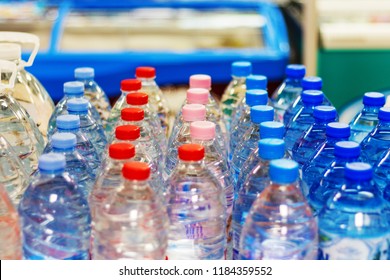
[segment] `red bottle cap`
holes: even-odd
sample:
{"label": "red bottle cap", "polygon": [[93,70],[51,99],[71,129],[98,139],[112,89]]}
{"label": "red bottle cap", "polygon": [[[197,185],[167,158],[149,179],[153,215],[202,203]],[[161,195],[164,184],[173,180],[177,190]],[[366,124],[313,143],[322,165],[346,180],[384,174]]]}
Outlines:
{"label": "red bottle cap", "polygon": [[179,159],[181,160],[188,161],[199,161],[203,159],[205,154],[205,151],[203,146],[198,144],[185,144],[181,146],[180,146],[178,150]]}
{"label": "red bottle cap", "polygon": [[126,79],[121,81],[121,90],[124,91],[135,91],[140,90],[142,85],[141,81],[140,81],[136,79]]}
{"label": "red bottle cap", "polygon": [[149,178],[150,174],[150,168],[147,163],[132,161],[134,162],[129,162],[125,163],[122,169],[122,174],[125,179],[130,180],[137,180],[141,181],[146,180]]}
{"label": "red bottle cap", "polygon": [[148,96],[146,93],[138,92],[136,93],[132,93],[127,95],[126,98],[127,104],[135,106],[140,105],[144,105],[148,103]]}
{"label": "red bottle cap", "polygon": [[136,70],[136,77],[139,78],[154,78],[156,75],[156,71],[154,67],[137,67]]}
{"label": "red bottle cap", "polygon": [[116,144],[111,144],[109,147],[109,157],[115,159],[121,160],[130,159],[134,157],[135,155],[135,146],[129,143],[114,143]]}
{"label": "red bottle cap", "polygon": [[140,121],[144,119],[144,110],[141,108],[123,108],[121,112],[121,119],[125,121]]}
{"label": "red bottle cap", "polygon": [[115,137],[119,140],[130,140],[130,141],[138,139],[140,136],[140,127],[133,125],[120,125],[122,126],[117,126],[115,129]]}

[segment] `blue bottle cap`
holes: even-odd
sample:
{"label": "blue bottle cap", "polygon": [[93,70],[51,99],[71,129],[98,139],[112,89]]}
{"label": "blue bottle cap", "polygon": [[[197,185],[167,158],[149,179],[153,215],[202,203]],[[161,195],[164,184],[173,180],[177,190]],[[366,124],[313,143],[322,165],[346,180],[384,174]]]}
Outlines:
{"label": "blue bottle cap", "polygon": [[340,138],[349,138],[350,136],[350,126],[347,124],[339,122],[330,122],[332,123],[328,123],[326,127],[326,135],[327,137]]}
{"label": "blue bottle cap", "polygon": [[239,77],[246,77],[250,75],[252,71],[252,66],[251,62],[245,61],[235,61],[237,62],[233,62],[231,66],[231,72],[232,76]]}
{"label": "blue bottle cap", "polygon": [[268,160],[280,159],[284,157],[285,151],[285,144],[284,140],[275,138],[266,138],[268,139],[263,139],[259,140],[258,145],[259,151],[258,149],[258,154],[260,158]]}
{"label": "blue bottle cap", "polygon": [[251,107],[257,105],[266,105],[268,101],[268,93],[266,90],[256,89],[254,90],[250,90],[246,91],[246,104]]}
{"label": "blue bottle cap", "polygon": [[67,101],[67,108],[69,112],[83,112],[88,111],[88,107],[89,103],[87,99],[83,98],[72,98],[68,100]]}
{"label": "blue bottle cap", "polygon": [[313,111],[313,115],[315,119],[324,120],[329,120],[333,121],[335,120],[337,116],[337,112],[335,108],[336,107],[330,106],[320,105],[322,106],[316,106]]}
{"label": "blue bottle cap", "polygon": [[65,168],[66,164],[65,156],[61,154],[55,153],[47,153],[49,154],[44,154],[39,157],[38,163],[38,167],[40,170],[49,171],[57,171],[62,170]]}
{"label": "blue bottle cap", "polygon": [[324,95],[322,91],[318,90],[304,90],[301,95],[302,101],[305,104],[311,104],[318,105],[322,104],[322,103],[324,99]]}
{"label": "blue bottle cap", "polygon": [[76,81],[71,81],[73,82],[68,82],[64,83],[63,88],[65,95],[75,97],[82,97],[84,94],[84,84],[80,82]]}
{"label": "blue bottle cap", "polygon": [[54,148],[61,149],[68,149],[73,148],[75,147],[77,142],[76,135],[72,133],[58,133],[58,132],[53,135],[51,140],[51,144]]}
{"label": "blue bottle cap", "polygon": [[295,182],[298,178],[299,176],[299,172],[298,163],[292,160],[286,159],[278,159],[270,161],[270,165],[269,170],[269,174],[271,181],[282,184],[289,184]]}
{"label": "blue bottle cap", "polygon": [[368,92],[364,94],[363,99],[363,104],[369,106],[373,106],[380,107],[384,106],[386,102],[386,98],[384,94],[377,92]]}
{"label": "blue bottle cap", "polygon": [[345,178],[354,181],[364,181],[371,180],[373,176],[373,170],[370,164],[365,163],[361,162],[355,162],[351,163],[347,163],[345,167],[345,171],[344,174]]}
{"label": "blue bottle cap", "polygon": [[305,76],[306,72],[306,68],[304,65],[298,64],[291,64],[287,65],[285,73],[288,78],[302,79]]}
{"label": "blue bottle cap", "polygon": [[390,121],[390,108],[386,107],[383,107],[379,109],[379,111],[378,116],[379,120],[384,121]]}
{"label": "blue bottle cap", "polygon": [[274,111],[273,107],[266,105],[258,105],[251,107],[250,113],[251,121],[251,122],[259,124],[266,121],[272,121],[274,118]]}
{"label": "blue bottle cap", "polygon": [[74,75],[76,79],[89,79],[94,78],[95,74],[94,72],[94,68],[88,67],[79,67],[74,70]]}
{"label": "blue bottle cap", "polygon": [[247,90],[256,89],[266,89],[268,81],[266,76],[260,75],[249,75],[246,80],[246,86]]}
{"label": "blue bottle cap", "polygon": [[321,90],[322,88],[322,80],[320,77],[310,76],[308,77],[304,77],[302,80],[302,86],[303,90]]}
{"label": "blue bottle cap", "polygon": [[360,153],[360,145],[357,143],[353,141],[340,141],[335,144],[334,155],[339,158],[355,158],[359,157]]}
{"label": "blue bottle cap", "polygon": [[80,128],[80,117],[77,115],[61,115],[57,117],[56,121],[56,125],[58,129],[76,129]]}
{"label": "blue bottle cap", "polygon": [[283,124],[284,123],[273,121],[265,121],[260,124],[260,139],[272,138],[283,139],[285,132],[285,128]]}

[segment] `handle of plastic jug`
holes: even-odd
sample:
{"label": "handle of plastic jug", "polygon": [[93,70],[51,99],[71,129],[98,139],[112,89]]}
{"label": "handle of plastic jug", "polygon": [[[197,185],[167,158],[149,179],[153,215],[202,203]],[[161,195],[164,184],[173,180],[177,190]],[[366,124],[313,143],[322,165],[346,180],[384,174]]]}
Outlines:
{"label": "handle of plastic jug", "polygon": [[37,54],[40,46],[40,42],[39,37],[35,35],[30,33],[20,32],[9,32],[3,31],[1,32],[0,33],[0,42],[18,43],[21,44],[30,44],[34,46],[34,47],[29,57],[27,62],[22,60],[20,67],[27,67],[32,66],[32,65]]}
{"label": "handle of plastic jug", "polygon": [[0,60],[0,78],[2,72],[12,72],[10,79],[8,84],[3,84],[0,79],[0,90],[7,88],[14,88],[16,78],[17,70],[17,65],[13,62],[12,61]]}

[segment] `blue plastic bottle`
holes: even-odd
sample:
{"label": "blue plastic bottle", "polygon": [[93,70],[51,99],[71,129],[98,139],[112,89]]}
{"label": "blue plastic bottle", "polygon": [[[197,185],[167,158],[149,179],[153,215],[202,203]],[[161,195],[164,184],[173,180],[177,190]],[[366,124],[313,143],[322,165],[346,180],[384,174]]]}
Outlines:
{"label": "blue plastic bottle", "polygon": [[373,173],[370,164],[356,162],[346,164],[344,175],[345,174],[346,183],[333,195],[329,198],[326,205],[319,214],[318,218],[319,222],[320,244],[320,259],[333,260],[379,260],[387,259],[387,252],[389,248],[390,221],[386,212],[387,204],[381,196],[379,192],[376,188],[372,180]]}
{"label": "blue plastic bottle", "polygon": [[50,259],[73,260],[84,260],[89,258],[90,232],[91,219],[88,204],[82,192],[68,174],[64,172],[66,164],[65,157],[59,154],[51,153],[42,155],[39,159],[39,171],[32,176],[30,183],[19,205],[19,213],[21,220],[24,259]]}
{"label": "blue plastic bottle", "polygon": [[276,117],[276,121],[283,122],[283,118],[286,111],[289,107],[294,101],[300,95],[302,91],[302,80],[306,73],[306,69],[304,65],[296,64],[287,65],[285,72],[286,78],[280,86],[274,92],[271,97],[271,101],[275,110]]}
{"label": "blue plastic bottle", "polygon": [[251,170],[247,177],[247,179],[238,193],[237,199],[235,199],[233,206],[233,219],[232,223],[233,233],[233,259],[239,259],[239,244],[242,228],[251,207],[256,198],[264,189],[269,183],[269,164],[271,160],[283,158],[285,154],[285,145],[283,140],[274,138],[269,138],[267,139],[261,139],[259,142],[258,156],[259,160],[258,164]]}
{"label": "blue plastic bottle", "polygon": [[368,159],[368,161],[372,166],[376,164],[379,159],[383,157],[385,152],[390,148],[390,108],[383,107],[379,111],[378,115],[379,121],[375,128],[365,137],[361,143],[361,147],[362,155],[363,157]]}
{"label": "blue plastic bottle", "polygon": [[338,192],[345,181],[344,176],[345,167],[346,163],[354,162],[358,161],[360,153],[360,146],[356,142],[350,141],[340,141],[335,144],[334,153],[335,158],[325,170],[322,174],[320,180],[313,184],[309,191],[308,198],[309,203],[313,210],[316,216],[324,206],[329,197],[333,195],[337,190]]}
{"label": "blue plastic bottle", "polygon": [[292,154],[292,149],[296,142],[305,131],[314,123],[314,119],[313,112],[315,107],[321,105],[323,102],[324,96],[322,91],[312,90],[302,91],[301,97],[302,96],[303,107],[301,107],[293,117],[290,123],[284,123],[286,127],[286,132],[285,136],[286,148]]}
{"label": "blue plastic bottle", "polygon": [[312,158],[315,153],[317,149],[326,139],[326,127],[328,123],[336,121],[337,117],[337,113],[335,108],[331,106],[315,106],[313,113],[314,119],[314,123],[307,129],[295,143],[292,150],[292,158],[302,167],[308,160]]}
{"label": "blue plastic bottle", "polygon": [[262,191],[253,204],[242,230],[239,249],[241,258],[255,260],[265,259],[280,260],[289,260],[316,259],[317,255],[318,235],[318,230],[317,223],[304,197],[299,189],[299,173],[298,164],[292,160],[282,159],[271,161],[269,169],[270,184]]}
{"label": "blue plastic bottle", "polygon": [[312,158],[311,158],[303,165],[302,169],[303,191],[304,195],[306,196],[312,185],[319,181],[324,171],[331,163],[334,159],[334,147],[337,142],[342,141],[348,141],[350,134],[350,129],[349,125],[343,123],[337,122],[332,122],[327,125],[326,130],[326,141],[321,144]]}
{"label": "blue plastic bottle", "polygon": [[390,147],[384,154],[376,163],[373,167],[374,171],[374,180],[379,189],[382,191],[384,190],[386,186],[390,185]]}
{"label": "blue plastic bottle", "polygon": [[364,106],[361,112],[358,113],[350,123],[351,129],[351,140],[360,143],[374,128],[378,122],[378,114],[381,107],[385,105],[386,101],[385,97],[382,93],[376,92],[366,92],[363,97],[363,104]]}
{"label": "blue plastic bottle", "polygon": [[260,135],[259,131],[260,129],[260,124],[265,121],[272,121],[274,118],[274,110],[271,106],[263,105],[259,105],[251,107],[251,125],[244,134],[240,142],[237,146],[233,155],[231,164],[233,169],[233,175],[236,182],[242,167],[242,166],[250,154],[257,146]]}

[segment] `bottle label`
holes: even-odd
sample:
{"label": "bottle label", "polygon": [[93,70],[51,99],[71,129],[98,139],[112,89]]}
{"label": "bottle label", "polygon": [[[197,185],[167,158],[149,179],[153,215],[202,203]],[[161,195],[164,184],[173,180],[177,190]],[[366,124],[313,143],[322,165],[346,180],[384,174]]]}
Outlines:
{"label": "bottle label", "polygon": [[386,260],[388,256],[388,251],[390,248],[390,241],[389,236],[385,236],[372,238],[363,238],[340,237],[334,234],[320,230],[320,242],[319,259],[332,260]]}

